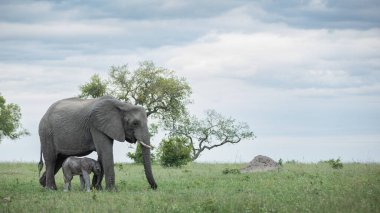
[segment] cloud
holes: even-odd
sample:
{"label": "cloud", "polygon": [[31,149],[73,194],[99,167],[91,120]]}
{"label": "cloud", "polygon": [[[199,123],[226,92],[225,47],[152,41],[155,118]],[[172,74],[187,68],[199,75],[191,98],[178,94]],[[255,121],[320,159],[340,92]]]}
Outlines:
{"label": "cloud", "polygon": [[[190,19],[190,12],[182,16],[175,13],[168,17],[159,15],[171,10],[178,12],[190,8],[201,7],[188,2],[175,2],[167,1],[165,6],[154,2],[145,8],[148,12],[140,18],[134,17],[133,13],[122,17],[121,9],[132,10],[137,7],[142,8],[139,2],[128,3],[115,1],[105,7],[98,7],[100,2],[82,4],[75,8],[68,2],[50,2],[30,3],[31,8],[38,7],[38,12],[26,14],[37,18],[41,13],[41,19],[31,19],[31,23],[21,20],[10,20],[0,23],[0,28],[5,32],[0,37],[3,50],[0,54],[4,70],[38,70],[42,73],[55,71],[68,74],[59,77],[48,75],[38,82],[42,85],[43,79],[56,78],[71,81],[69,85],[57,87],[62,88],[79,84],[80,80],[72,81],[69,72],[83,73],[81,79],[90,73],[99,72],[105,75],[109,66],[127,63],[134,64],[142,60],[151,59],[161,65],[175,70],[195,84],[210,81],[211,77],[220,80],[231,79],[224,84],[246,84],[258,88],[266,88],[278,90],[293,90],[295,95],[306,97],[350,95],[377,95],[380,78],[379,69],[379,28],[365,30],[359,29],[301,29],[292,27],[289,21],[268,21],[271,17],[284,15],[286,9],[296,5],[293,17],[300,17],[300,11],[310,10],[322,12],[342,6],[323,1],[307,1],[301,4],[296,0],[284,5],[277,5],[272,13],[266,7],[274,3],[245,3],[231,4],[225,1],[213,8],[214,12],[195,15],[196,19]],[[9,3],[5,12],[19,14],[26,5]],[[13,74],[8,76],[2,75],[3,79],[19,78]],[[370,8],[370,2],[366,2],[361,8]],[[93,15],[87,11],[91,8],[96,9]],[[18,66],[20,59],[28,64]],[[111,15],[111,8],[120,8]],[[51,19],[43,19],[44,14]],[[60,14],[55,16],[50,13]]]}
{"label": "cloud", "polygon": [[[265,32],[275,32],[274,35],[288,34],[292,29],[312,29],[320,30],[329,29],[335,32],[334,28],[343,29],[363,29],[362,26],[357,27],[352,22],[356,21],[366,29],[378,29],[379,16],[366,12],[376,10],[379,6],[376,2],[368,1],[358,5],[351,1],[346,4],[323,1],[290,1],[285,3],[274,1],[259,2],[203,1],[152,1],[148,4],[138,1],[116,1],[108,2],[96,1],[77,3],[66,1],[47,2],[43,1],[5,1],[0,8],[0,30],[4,33],[0,34],[0,44],[4,50],[0,56],[2,61],[13,61],[24,60],[37,61],[45,59],[63,60],[74,55],[111,54],[129,54],[142,49],[153,49],[165,46],[181,46],[192,43],[213,34],[260,33],[266,36]],[[360,18],[351,16],[352,11],[360,12]],[[270,34],[268,40],[277,39]],[[331,12],[335,17],[326,16]],[[349,27],[343,27],[344,23]]]}
{"label": "cloud", "polygon": [[290,26],[305,29],[318,29],[322,28],[329,29],[366,29],[377,28],[379,27],[380,19],[379,11],[380,5],[376,0],[356,1],[352,0],[348,1],[311,0],[307,1],[292,0],[287,2],[275,1],[267,1],[254,4],[254,7],[260,7],[270,15],[262,17],[262,20],[269,22],[283,22]]}
{"label": "cloud", "polygon": [[209,34],[190,44],[178,47],[163,47],[153,54],[153,58],[165,51],[165,58],[161,58],[163,63],[179,71],[190,78],[198,79],[211,78],[233,78],[249,82],[257,86],[270,87],[282,89],[310,89],[359,88],[365,86],[379,86],[380,75],[377,71],[380,67],[380,62],[373,59],[380,58],[380,54],[376,51],[380,48],[380,30],[354,31],[299,30],[288,30],[285,35],[280,32],[247,33]]}
{"label": "cloud", "polygon": [[122,32],[121,28],[98,24],[93,22],[85,23],[63,22],[50,22],[42,24],[14,24],[4,23],[0,24],[0,28],[5,33],[2,33],[0,39],[13,39],[17,40],[22,39],[48,39],[54,37],[55,40],[62,39],[73,37],[90,37],[95,36],[97,37],[118,34]]}
{"label": "cloud", "polygon": [[[375,1],[325,1],[321,0],[301,1],[296,0],[286,1],[148,1],[85,1],[81,2],[61,1],[2,1],[0,8],[0,92],[11,102],[19,104],[22,109],[24,126],[32,132],[32,137],[21,139],[26,143],[31,139],[35,145],[35,155],[38,159],[38,121],[49,106],[56,100],[77,95],[79,91],[78,86],[89,80],[91,74],[98,73],[105,77],[110,66],[128,63],[132,69],[142,60],[153,60],[157,65],[174,70],[189,81],[194,91],[193,96],[194,104],[190,106],[191,112],[202,116],[203,111],[210,108],[241,121],[247,122],[264,142],[277,146],[277,138],[286,137],[286,143],[301,137],[307,143],[316,141],[309,137],[333,135],[335,140],[346,140],[342,135],[355,134],[358,142],[361,135],[373,135],[379,131],[380,63],[380,47],[379,4]],[[252,150],[257,148],[254,143],[249,148],[242,146],[244,150]],[[125,151],[120,150],[119,160],[125,158]],[[243,158],[248,160],[252,157],[246,152]]]}

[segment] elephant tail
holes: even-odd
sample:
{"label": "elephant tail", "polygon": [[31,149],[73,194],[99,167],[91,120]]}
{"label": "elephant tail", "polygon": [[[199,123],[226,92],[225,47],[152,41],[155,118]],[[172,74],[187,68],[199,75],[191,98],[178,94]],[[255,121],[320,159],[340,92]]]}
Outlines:
{"label": "elephant tail", "polygon": [[41,147],[40,154],[40,160],[38,164],[39,178],[40,176],[41,171],[43,168],[43,164],[44,166],[42,159],[42,149]]}

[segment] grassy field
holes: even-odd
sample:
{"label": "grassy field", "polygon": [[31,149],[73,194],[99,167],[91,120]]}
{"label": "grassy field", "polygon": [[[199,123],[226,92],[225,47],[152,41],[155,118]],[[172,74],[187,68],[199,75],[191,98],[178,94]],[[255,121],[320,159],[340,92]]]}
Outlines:
{"label": "grassy field", "polygon": [[115,164],[118,192],[93,191],[89,193],[80,191],[79,177],[75,177],[73,182],[72,191],[67,193],[63,192],[63,176],[61,170],[56,176],[58,191],[49,191],[39,187],[37,168],[36,164],[16,163],[0,163],[0,212],[380,212],[380,164],[344,164],[343,169],[332,169],[327,163],[311,164],[285,164],[281,170],[269,172],[246,174],[222,174],[224,169],[234,169],[244,167],[240,164],[191,164],[179,169],[168,169],[154,164],[153,170],[159,187],[157,191],[149,190],[142,165],[126,164]]}

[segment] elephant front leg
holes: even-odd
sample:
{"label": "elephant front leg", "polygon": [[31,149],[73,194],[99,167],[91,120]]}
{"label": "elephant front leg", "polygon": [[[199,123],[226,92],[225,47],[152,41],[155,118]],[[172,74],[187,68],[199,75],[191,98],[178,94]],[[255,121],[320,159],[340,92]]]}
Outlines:
{"label": "elephant front leg", "polygon": [[[92,181],[92,186],[97,190],[102,190],[102,186],[101,183],[103,179],[104,175],[103,169],[99,174],[94,173]],[[101,167],[102,169],[103,167],[101,162],[101,158],[99,157],[98,157],[98,161]]]}
{"label": "elephant front leg", "polygon": [[71,190],[71,183],[69,182],[65,182],[64,187],[64,192],[69,192],[67,191]]}
{"label": "elephant front leg", "polygon": [[91,129],[91,130],[95,145],[98,156],[101,160],[101,164],[105,178],[106,186],[106,190],[111,191],[115,190],[115,174],[114,170],[113,149],[113,140],[111,139],[107,136],[95,129]]}
{"label": "elephant front leg", "polygon": [[111,154],[111,157],[105,158],[108,160],[103,159],[103,169],[105,177],[106,186],[106,190],[111,191],[116,190],[115,185],[115,177],[114,164],[113,157]]}
{"label": "elephant front leg", "polygon": [[63,168],[64,178],[64,192],[70,191],[71,189],[71,180],[73,179],[73,175],[72,175],[71,171],[65,168]]}
{"label": "elephant front leg", "polygon": [[97,175],[98,174],[94,174],[93,176],[92,183],[92,187],[96,189],[97,190],[102,190],[102,186],[101,183],[104,175],[103,172],[102,173]]}
{"label": "elephant front leg", "polygon": [[72,176],[71,178],[69,177],[65,177],[64,180],[64,192],[67,192],[71,190],[71,184]]}
{"label": "elephant front leg", "polygon": [[[111,150],[108,152],[105,153],[110,153],[112,154],[108,154],[98,153],[98,154],[102,160],[102,173],[104,173],[106,185],[106,190],[110,191],[114,191],[115,189],[115,179],[114,162],[113,157],[112,148],[111,146]],[[101,176],[103,176],[102,174]]]}

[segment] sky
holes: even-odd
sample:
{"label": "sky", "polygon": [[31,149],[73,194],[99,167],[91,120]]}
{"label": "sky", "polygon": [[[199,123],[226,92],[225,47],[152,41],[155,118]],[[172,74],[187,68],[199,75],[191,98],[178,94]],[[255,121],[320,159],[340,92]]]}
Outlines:
{"label": "sky", "polygon": [[[38,132],[38,123],[50,105],[58,100],[79,95],[79,85],[89,81],[91,75],[96,74],[106,78],[111,66],[128,64],[132,71],[141,61],[151,60],[158,66],[175,71],[178,76],[186,78],[193,90],[191,98],[194,103],[189,106],[190,112],[202,118],[206,109],[214,109],[225,116],[229,116],[248,124],[257,137],[253,140],[247,140],[235,145],[226,145],[202,154],[197,162],[248,162],[258,155],[266,155],[276,160],[293,160],[308,162],[340,158],[345,162],[380,162],[380,2],[376,0],[346,0],[232,1],[222,0],[200,1],[171,0],[157,1],[124,1],[120,0],[102,1],[30,1],[26,0],[14,1],[0,0],[0,92],[8,102],[18,104],[23,112],[22,124],[32,134],[15,141],[3,140],[0,145],[0,161],[15,161],[38,162],[40,146]],[[114,157],[116,162],[131,162],[125,154],[134,150],[136,146],[117,142],[114,146]],[[153,145],[158,145],[162,136],[153,137]]]}

